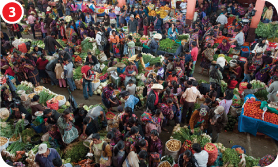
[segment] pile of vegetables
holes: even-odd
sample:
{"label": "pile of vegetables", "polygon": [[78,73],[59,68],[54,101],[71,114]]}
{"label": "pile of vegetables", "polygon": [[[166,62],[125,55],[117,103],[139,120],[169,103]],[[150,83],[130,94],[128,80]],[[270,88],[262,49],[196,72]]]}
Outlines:
{"label": "pile of vegetables", "polygon": [[162,157],[161,161],[167,161],[171,164],[173,164],[174,161],[172,156],[171,155],[167,155],[163,157]]}
{"label": "pile of vegetables", "polygon": [[[258,80],[253,80],[250,82],[252,85],[252,89],[263,88],[265,88],[265,83]],[[268,91],[267,93],[266,89],[262,89],[264,90],[261,90],[255,93],[254,95],[258,98],[263,98],[261,99],[267,100],[268,98],[267,99]]]}
{"label": "pile of vegetables", "polygon": [[23,142],[30,142],[31,141],[31,137],[35,135],[36,133],[33,128],[28,128],[24,130],[23,130],[21,134],[21,135]]}
{"label": "pile of vegetables", "polygon": [[177,39],[181,41],[185,39],[186,40],[190,39],[189,38],[189,35],[179,35]]}
{"label": "pile of vegetables", "polygon": [[107,86],[108,84],[108,80],[106,80],[106,81],[99,84],[101,85],[96,88],[98,89],[93,92],[95,94],[101,95],[102,93],[103,88]]}
{"label": "pile of vegetables", "polygon": [[237,121],[237,118],[229,114],[227,115],[228,119],[228,122],[224,128],[225,130],[229,131],[233,131],[235,125]]}
{"label": "pile of vegetables", "polygon": [[[148,54],[143,53],[142,55],[144,63],[146,64],[149,63],[151,67],[152,66],[155,65],[155,64],[160,62],[160,57],[155,57],[151,54],[148,53]],[[141,64],[140,62],[139,64]]]}
{"label": "pile of vegetables", "polygon": [[221,90],[223,94],[227,88],[228,85],[227,84],[225,81],[221,80]]}
{"label": "pile of vegetables", "polygon": [[270,38],[274,38],[278,37],[278,25],[274,23],[275,24],[271,23],[264,23],[260,22],[258,25],[258,26],[255,31],[256,35],[260,36],[258,37]]}
{"label": "pile of vegetables", "polygon": [[0,136],[7,137],[8,138],[12,137],[13,133],[13,129],[12,131],[13,127],[11,125],[6,122],[0,122]]}
{"label": "pile of vegetables", "polygon": [[168,38],[164,39],[159,42],[159,50],[164,51],[168,51],[170,48],[171,50],[174,45],[175,43],[176,45],[175,41],[172,40]]}
{"label": "pile of vegetables", "polygon": [[209,135],[205,134],[201,134],[201,129],[199,128],[194,128],[194,132],[191,136],[190,132],[191,133],[187,126],[182,127],[181,128],[179,124],[178,125],[174,127],[172,137],[174,139],[180,140],[182,143],[186,141],[187,140],[192,141],[194,143],[198,143],[202,146],[200,147],[204,147],[206,144],[211,142],[211,137]]}
{"label": "pile of vegetables", "polygon": [[222,160],[223,158],[223,163],[225,164],[229,162],[229,164],[235,166],[233,167],[238,167],[239,161],[240,163],[240,159],[238,155],[238,154],[235,149],[227,148],[226,148],[223,154]]}
{"label": "pile of vegetables", "polygon": [[23,150],[26,144],[22,142],[17,141],[13,143],[7,147],[7,151],[11,153],[9,154],[15,154],[17,150],[18,151]]}
{"label": "pile of vegetables", "polygon": [[214,42],[219,44],[222,43],[222,42],[225,38],[228,42],[229,40],[229,38],[224,36],[222,36],[216,39],[215,40]]}
{"label": "pile of vegetables", "polygon": [[56,40],[62,47],[66,47],[67,46],[64,41],[60,39],[56,39]]}
{"label": "pile of vegetables", "polygon": [[83,145],[83,141],[78,141],[80,142],[73,143],[67,146],[67,147],[64,151],[65,155],[64,153],[63,158],[64,159],[70,158],[72,162],[76,162],[76,163],[83,159],[89,151],[89,148],[88,148]]}
{"label": "pile of vegetables", "polygon": [[74,69],[76,70],[73,70],[73,78],[74,80],[79,79],[77,80],[82,79],[81,66],[78,67]]}
{"label": "pile of vegetables", "polygon": [[240,108],[243,104],[243,100],[239,99],[233,98],[233,101],[232,106],[236,108]]}
{"label": "pile of vegetables", "polygon": [[51,94],[47,92],[44,90],[40,92],[39,95],[40,96],[39,101],[40,104],[46,105],[46,102],[51,99],[55,97],[55,95],[53,94]]}
{"label": "pile of vegetables", "polygon": [[140,42],[140,38],[139,40],[138,38],[134,40],[137,40],[135,42],[135,46],[142,47],[143,45],[141,41]]}
{"label": "pile of vegetables", "polygon": [[32,92],[33,92],[34,87],[33,87],[32,83],[26,82],[27,81],[22,81],[21,84],[20,84],[16,87],[17,89],[17,91],[22,90],[24,90],[26,94],[28,94]]}

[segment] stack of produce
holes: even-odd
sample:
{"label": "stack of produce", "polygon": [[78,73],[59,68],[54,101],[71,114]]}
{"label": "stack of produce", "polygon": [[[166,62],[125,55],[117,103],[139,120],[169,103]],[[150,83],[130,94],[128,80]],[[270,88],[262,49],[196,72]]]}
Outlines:
{"label": "stack of produce", "polygon": [[[159,42],[159,49],[157,50],[165,51],[171,53],[175,53],[176,51],[179,46],[180,45],[174,45],[176,44],[175,41],[172,40],[168,38],[164,39]],[[173,52],[169,52],[173,50],[174,50],[176,50]]]}
{"label": "stack of produce", "polygon": [[222,160],[223,158],[223,163],[225,164],[229,163],[231,165],[236,166],[234,167],[238,166],[238,165],[240,161],[239,155],[238,154],[235,149],[227,148],[226,148],[223,154]]}
{"label": "stack of produce", "polygon": [[264,88],[264,89],[259,91],[254,94],[257,98],[261,98],[265,100],[267,100],[267,97],[268,93],[265,88],[265,83],[258,80],[253,80],[250,82],[252,85],[252,89]]}
{"label": "stack of produce", "polygon": [[70,158],[72,162],[78,163],[79,161],[83,160],[86,155],[89,151],[89,148],[88,148],[83,145],[83,141],[79,141],[79,142],[72,143],[68,145],[64,151],[65,155],[64,153],[63,158],[64,159]]}
{"label": "stack of produce", "polygon": [[227,116],[228,118],[228,122],[225,127],[224,129],[228,131],[233,131],[235,125],[237,121],[237,117],[231,116],[233,115],[228,114]]}
{"label": "stack of produce", "polygon": [[26,81],[22,81],[17,87],[17,91],[22,90],[24,90],[26,94],[28,94],[32,92],[33,92],[33,90],[34,88],[32,83]]}
{"label": "stack of produce", "polygon": [[195,127],[194,132],[191,136],[190,132],[190,128],[189,130],[187,126],[182,127],[181,128],[179,124],[178,125],[174,127],[172,137],[175,139],[179,140],[183,143],[187,140],[189,140],[193,142],[194,143],[199,143],[203,148],[207,143],[211,142],[211,137],[208,135],[204,133],[205,134],[201,134],[201,130],[200,128],[196,128]]}
{"label": "stack of produce", "polygon": [[[261,102],[259,101],[251,100],[247,100],[244,106],[244,115],[250,117],[257,119],[263,120],[262,119],[262,115],[264,111],[261,108],[260,110]],[[278,125],[278,115],[275,113],[273,113],[266,111],[264,115],[264,121],[267,122]]]}

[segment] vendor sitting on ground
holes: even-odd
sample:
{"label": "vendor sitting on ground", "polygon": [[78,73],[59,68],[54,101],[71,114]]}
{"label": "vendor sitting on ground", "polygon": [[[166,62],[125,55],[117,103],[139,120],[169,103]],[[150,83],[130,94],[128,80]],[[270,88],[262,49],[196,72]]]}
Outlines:
{"label": "vendor sitting on ground", "polygon": [[40,103],[39,105],[39,100],[40,96],[38,95],[34,95],[31,103],[30,106],[32,110],[32,115],[35,116],[35,112],[40,111],[44,111],[45,107],[43,107]]}
{"label": "vendor sitting on ground", "polygon": [[32,120],[32,117],[30,113],[25,109],[21,102],[21,100],[17,99],[15,99],[10,105],[9,107],[12,112],[7,120],[7,123],[10,119],[14,119],[13,118],[17,120],[21,119],[25,119],[29,121],[30,124]]}
{"label": "vendor sitting on ground", "polygon": [[73,123],[75,122],[74,118],[72,118],[71,114],[69,109],[65,109],[63,113],[59,118],[57,122],[58,127],[60,132],[62,136],[62,139],[65,144],[69,144],[74,141],[74,140],[78,138],[78,132],[76,128],[74,127]]}
{"label": "vendor sitting on ground", "polygon": [[129,63],[125,70],[124,74],[126,75],[125,77],[124,86],[125,86],[127,85],[129,80],[133,80],[135,84],[136,82],[135,74],[136,76],[138,73],[137,67],[131,62],[129,62]]}

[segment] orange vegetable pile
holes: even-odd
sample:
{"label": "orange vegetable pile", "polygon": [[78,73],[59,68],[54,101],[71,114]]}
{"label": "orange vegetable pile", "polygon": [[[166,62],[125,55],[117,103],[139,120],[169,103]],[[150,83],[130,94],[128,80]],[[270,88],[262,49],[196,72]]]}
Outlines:
{"label": "orange vegetable pile", "polygon": [[[244,115],[250,117],[257,119],[263,120],[262,119],[262,115],[264,111],[261,109],[260,108],[261,102],[259,101],[254,101],[250,102],[246,102],[244,106]],[[278,125],[278,115],[274,113],[268,112],[267,111],[264,115],[264,121],[267,122]]]}
{"label": "orange vegetable pile", "polygon": [[79,62],[83,60],[82,59],[80,56],[78,56],[75,58],[75,62]]}
{"label": "orange vegetable pile", "polygon": [[244,52],[248,52],[250,50],[247,48],[242,48],[243,53]]}
{"label": "orange vegetable pile", "polygon": [[220,37],[215,40],[215,43],[220,43],[218,44],[222,43],[222,42],[225,38],[228,42],[229,40],[229,38],[224,36]]}
{"label": "orange vegetable pile", "polygon": [[257,119],[262,119],[262,115],[263,111],[264,110],[260,109],[261,102],[259,101],[254,101],[252,102],[246,102],[244,106],[244,115],[250,117]]}
{"label": "orange vegetable pile", "polygon": [[238,154],[244,154],[244,152],[241,148],[237,148],[234,150],[236,150]]}
{"label": "orange vegetable pile", "polygon": [[82,167],[89,167],[93,166],[92,163],[93,161],[90,159],[85,159],[78,162],[79,163],[74,163],[74,165],[78,165]]}

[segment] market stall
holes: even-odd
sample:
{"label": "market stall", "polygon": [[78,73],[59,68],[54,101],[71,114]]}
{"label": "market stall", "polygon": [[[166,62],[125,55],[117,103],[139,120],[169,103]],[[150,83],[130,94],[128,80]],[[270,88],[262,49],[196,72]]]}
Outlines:
{"label": "market stall", "polygon": [[278,134],[276,133],[278,129],[278,115],[275,113],[271,113],[269,109],[264,113],[264,111],[261,107],[261,101],[258,101],[256,97],[253,95],[248,95],[245,99],[245,103],[240,116],[239,115],[238,124],[238,130],[241,132],[246,132],[250,133],[255,136],[256,136],[257,132],[263,133],[263,134],[267,135],[276,140],[278,140]]}

